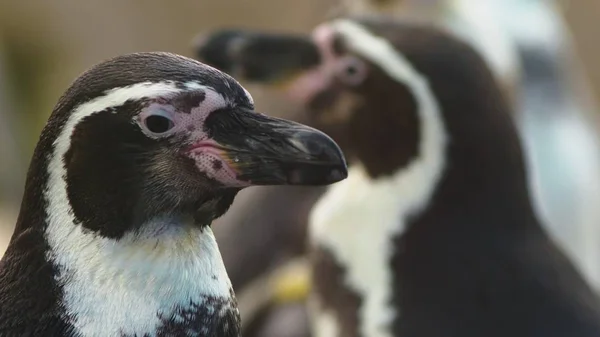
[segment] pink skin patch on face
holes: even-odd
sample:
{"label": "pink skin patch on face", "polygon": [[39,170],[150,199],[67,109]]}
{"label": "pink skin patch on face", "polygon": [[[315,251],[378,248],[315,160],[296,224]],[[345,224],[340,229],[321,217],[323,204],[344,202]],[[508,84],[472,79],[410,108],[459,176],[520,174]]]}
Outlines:
{"label": "pink skin patch on face", "polygon": [[337,58],[332,49],[335,35],[335,31],[327,24],[321,24],[315,28],[312,35],[313,40],[320,51],[322,61],[320,65],[314,69],[308,71],[300,76],[292,82],[286,91],[286,95],[293,101],[306,106],[315,95],[330,86],[336,74],[337,68]]}
{"label": "pink skin patch on face", "polygon": [[[236,187],[245,187],[248,183],[238,180],[236,172],[222,147],[208,137],[203,127],[207,117],[214,111],[228,106],[227,101],[210,87],[201,88],[190,88],[189,92],[197,91],[200,96],[203,92],[204,98],[197,107],[193,107],[187,111],[177,111],[176,104],[172,104],[172,99],[177,99],[176,95],[182,95],[178,93],[171,97],[163,97],[154,99],[138,116],[138,123],[148,137],[157,139],[182,134],[189,146],[183,149],[183,154],[194,160],[198,170],[204,173],[210,178],[218,181],[227,186]],[[170,119],[173,123],[173,127],[166,132],[158,134],[151,131],[146,127],[145,120],[151,116],[160,116]]]}
{"label": "pink skin patch on face", "polygon": [[191,146],[188,150],[189,156],[195,160],[197,167],[207,174],[208,177],[216,180],[228,186],[235,187],[245,187],[251,185],[247,182],[241,181],[237,178],[237,173],[225,152],[217,143],[211,140],[203,140]]}

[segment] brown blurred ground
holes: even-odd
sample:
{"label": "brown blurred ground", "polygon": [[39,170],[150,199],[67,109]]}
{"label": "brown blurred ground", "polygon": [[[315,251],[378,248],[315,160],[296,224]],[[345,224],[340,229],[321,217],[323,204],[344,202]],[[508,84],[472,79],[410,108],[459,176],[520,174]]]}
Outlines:
{"label": "brown blurred ground", "polygon": [[[0,254],[3,250],[3,242],[9,238],[16,215],[14,208],[18,206],[26,166],[42,126],[59,96],[79,73],[101,60],[126,52],[160,50],[190,55],[189,42],[200,31],[231,25],[255,28],[274,28],[291,31],[306,31],[326,17],[334,0],[283,1],[279,0],[179,0],[175,1],[143,0],[89,0],[85,1],[67,0],[0,0],[0,52],[4,49],[9,83],[14,87],[10,94],[14,112],[19,119],[10,127],[16,137],[17,153],[22,154],[13,159],[15,163],[9,172],[0,177],[9,183],[3,185],[0,203]],[[564,1],[566,17],[572,26],[579,53],[598,94],[600,86],[600,40],[597,25],[600,18],[600,0],[572,0]],[[269,113],[285,114],[283,104],[276,102],[269,95],[253,91],[259,110],[269,106]],[[1,116],[10,111],[0,111]],[[0,159],[6,163],[9,159]]]}

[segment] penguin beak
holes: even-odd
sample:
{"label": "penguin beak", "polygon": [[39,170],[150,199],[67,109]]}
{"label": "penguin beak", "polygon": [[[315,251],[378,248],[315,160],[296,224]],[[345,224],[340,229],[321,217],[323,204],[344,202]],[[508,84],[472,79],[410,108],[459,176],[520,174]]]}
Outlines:
{"label": "penguin beak", "polygon": [[240,80],[274,86],[279,89],[284,89],[306,71],[319,65],[321,61],[321,52],[309,36],[267,33],[243,30],[221,30],[201,35],[195,39],[193,46],[196,58],[202,62],[228,73]]}
{"label": "penguin beak", "polygon": [[210,116],[205,123],[205,128],[212,137],[211,141],[221,157],[228,165],[230,170],[235,174],[237,182],[242,186],[261,185],[328,185],[347,178],[347,168],[346,161],[340,148],[330,137],[319,131],[299,123],[272,117],[249,110],[239,109],[228,112],[223,111]]}

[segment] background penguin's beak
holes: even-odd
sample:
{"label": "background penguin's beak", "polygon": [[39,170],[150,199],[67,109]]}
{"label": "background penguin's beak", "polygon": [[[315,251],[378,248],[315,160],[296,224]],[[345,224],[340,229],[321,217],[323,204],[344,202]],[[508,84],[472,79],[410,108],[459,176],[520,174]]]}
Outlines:
{"label": "background penguin's beak", "polygon": [[319,65],[321,61],[320,51],[309,35],[278,34],[244,30],[221,30],[202,35],[196,38],[193,45],[195,56],[200,61],[230,74],[240,80],[280,87],[284,87],[306,71]]}
{"label": "background penguin's beak", "polygon": [[347,167],[345,159],[338,145],[329,137],[320,131],[298,123],[268,116],[249,110],[239,110],[213,114],[207,119],[205,126],[212,140],[217,143],[221,153],[237,176],[237,180],[252,185],[325,185],[337,182],[347,177]]}

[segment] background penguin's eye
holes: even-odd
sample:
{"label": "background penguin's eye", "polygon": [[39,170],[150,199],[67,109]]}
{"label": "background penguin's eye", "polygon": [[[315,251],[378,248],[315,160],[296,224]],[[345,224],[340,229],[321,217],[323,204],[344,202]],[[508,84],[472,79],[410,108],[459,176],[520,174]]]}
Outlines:
{"label": "background penguin's eye", "polygon": [[360,59],[353,56],[342,59],[339,65],[338,72],[338,76],[340,80],[344,83],[348,85],[355,86],[360,85],[366,78],[368,74],[368,70],[366,64]]}
{"label": "background penguin's eye", "polygon": [[145,126],[149,131],[153,133],[160,134],[164,133],[170,130],[175,126],[173,121],[165,116],[157,115],[149,115],[144,121]]}
{"label": "background penguin's eye", "polygon": [[347,76],[356,76],[359,70],[357,68],[354,64],[350,64],[346,66],[345,71]]}

